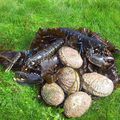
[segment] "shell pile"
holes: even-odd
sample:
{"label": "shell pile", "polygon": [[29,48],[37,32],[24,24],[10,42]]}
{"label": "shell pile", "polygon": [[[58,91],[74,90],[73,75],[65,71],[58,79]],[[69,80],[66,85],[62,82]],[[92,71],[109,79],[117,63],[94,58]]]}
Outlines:
{"label": "shell pile", "polygon": [[[92,103],[92,95],[96,96],[103,97],[107,96],[111,94],[114,88],[114,85],[112,81],[108,78],[102,75],[95,72],[91,73],[86,73],[81,76],[79,73],[79,68],[82,66],[83,62],[83,61],[79,53],[75,49],[65,46],[58,51],[59,58],[61,62],[61,64],[63,64],[62,68],[58,69],[58,70],[54,75],[54,79],[52,83],[45,83],[42,88],[41,91],[41,95],[43,99],[48,105],[57,106],[62,104],[64,109],[64,113],[66,117],[71,118],[81,117],[90,107]],[[82,91],[84,90],[85,92]]]}
{"label": "shell pile", "polygon": [[10,71],[11,69],[15,71],[16,76],[15,81],[22,84],[40,84],[40,93],[39,98],[42,98],[46,104],[53,106],[58,106],[64,108],[64,115],[69,118],[73,118],[80,117],[91,107],[92,103],[92,99],[95,97],[104,97],[108,96],[113,92],[114,86],[120,80],[115,63],[114,54],[119,53],[120,55],[120,50],[106,40],[102,39],[98,34],[90,30],[85,28],[81,29],[75,29],[77,30],[66,28],[50,28],[46,29],[39,29],[34,40],[32,42],[29,49],[21,52],[16,51],[4,51],[0,52],[0,63],[7,69],[4,71]]}

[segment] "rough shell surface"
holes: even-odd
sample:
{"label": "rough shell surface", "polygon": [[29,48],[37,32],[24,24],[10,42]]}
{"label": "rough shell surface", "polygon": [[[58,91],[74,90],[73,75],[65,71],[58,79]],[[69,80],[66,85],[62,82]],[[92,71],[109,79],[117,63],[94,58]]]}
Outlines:
{"label": "rough shell surface", "polygon": [[87,73],[82,76],[83,80],[83,88],[88,92],[94,95],[103,97],[106,96],[110,95],[112,92],[114,88],[113,82],[108,78],[107,77],[102,75],[95,72],[91,73]]}
{"label": "rough shell surface", "polygon": [[60,86],[59,86],[55,83],[48,84],[46,83],[43,87],[41,91],[41,95],[43,99],[47,104],[51,105],[56,106],[62,103],[64,99],[64,93]]}
{"label": "rough shell surface", "polygon": [[88,110],[91,105],[92,101],[91,96],[90,97],[87,93],[83,92],[77,92],[73,94],[72,94],[69,96],[68,97],[65,101],[64,106],[64,113],[67,117],[71,118],[72,117],[73,118],[80,117]]}
{"label": "rough shell surface", "polygon": [[62,68],[58,71],[57,76],[58,81],[57,79],[58,84],[62,87],[60,88],[63,88],[64,92],[68,94],[75,93],[73,92],[79,91],[80,85],[80,78],[77,72],[73,69],[69,67],[66,67]]}
{"label": "rough shell surface", "polygon": [[67,66],[74,68],[80,68],[82,66],[83,62],[83,61],[80,55],[77,50],[74,49],[66,46],[65,46],[60,49],[59,50],[59,56],[62,63]]}

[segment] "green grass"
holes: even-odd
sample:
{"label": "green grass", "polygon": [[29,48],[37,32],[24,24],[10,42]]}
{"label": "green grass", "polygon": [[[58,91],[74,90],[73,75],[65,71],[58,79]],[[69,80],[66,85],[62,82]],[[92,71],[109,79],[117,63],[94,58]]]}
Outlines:
{"label": "green grass", "polygon": [[[65,27],[74,28],[85,27],[89,28],[94,31],[98,32],[104,38],[106,38],[119,48],[120,48],[120,7],[119,0],[0,0],[0,45],[5,46],[1,49],[20,50],[24,50],[28,48],[35,34],[39,27],[43,28],[54,27]],[[4,71],[1,67],[0,72],[0,120],[64,120],[68,119],[62,115],[63,109],[50,107],[51,106],[46,106],[43,102],[36,99],[38,94],[38,89],[34,86],[30,87],[26,86],[22,86],[18,84],[13,81],[14,73],[10,72],[5,74]],[[104,98],[99,99],[101,100],[94,101],[92,106],[87,113],[80,118],[75,120],[120,120],[120,90],[118,87],[111,96]],[[120,56],[116,56],[117,61],[116,64],[120,74],[120,66],[119,62]]]}

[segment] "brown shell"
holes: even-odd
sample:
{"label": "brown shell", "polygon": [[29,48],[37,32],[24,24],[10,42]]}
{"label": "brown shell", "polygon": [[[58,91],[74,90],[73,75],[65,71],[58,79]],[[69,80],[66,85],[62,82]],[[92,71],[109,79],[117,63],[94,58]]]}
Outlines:
{"label": "brown shell", "polygon": [[47,84],[47,83],[42,87],[41,94],[41,95],[44,101],[48,104],[53,106],[57,106],[63,102],[64,98],[64,93],[60,86],[59,86],[55,83]]}
{"label": "brown shell", "polygon": [[58,84],[62,87],[60,88],[63,88],[64,92],[68,94],[75,93],[73,92],[79,91],[80,85],[80,78],[77,72],[73,69],[69,67],[65,67],[63,68],[62,68],[58,71],[57,76],[57,80]]}
{"label": "brown shell", "polygon": [[68,118],[73,118],[80,117],[88,110],[91,105],[92,101],[91,96],[90,97],[87,93],[83,92],[77,92],[73,94],[72,94],[69,96],[68,97],[65,101],[64,106],[64,112],[65,116],[70,117]]}
{"label": "brown shell", "polygon": [[77,50],[74,49],[70,47],[65,46],[60,49],[59,50],[59,56],[62,63],[67,66],[74,68],[80,68],[82,66],[83,62],[83,61],[80,55]]}
{"label": "brown shell", "polygon": [[102,75],[95,72],[91,73],[86,73],[82,76],[83,80],[83,88],[88,92],[94,95],[102,97],[107,96],[111,94],[114,88],[114,84],[113,83],[110,79],[105,76]]}

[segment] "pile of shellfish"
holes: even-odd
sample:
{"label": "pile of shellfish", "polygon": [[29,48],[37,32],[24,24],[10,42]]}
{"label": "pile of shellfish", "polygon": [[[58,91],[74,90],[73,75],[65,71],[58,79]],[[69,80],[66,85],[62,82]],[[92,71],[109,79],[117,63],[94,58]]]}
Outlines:
{"label": "pile of shellfish", "polygon": [[108,96],[113,92],[115,84],[119,83],[119,77],[115,63],[115,59],[112,54],[119,54],[120,52],[118,49],[106,40],[103,40],[98,34],[87,29],[80,29],[76,30],[65,28],[53,28],[49,29],[39,29],[34,40],[32,42],[30,46],[29,50],[22,51],[18,52],[14,51],[0,51],[0,63],[7,69],[4,71],[14,70],[16,75],[14,79],[17,82],[21,84],[37,84],[41,86],[40,95],[46,104],[53,106],[60,106],[64,108],[64,115],[69,118],[73,118],[80,117],[91,107],[93,98],[94,96],[99,97],[104,97]]}
{"label": "pile of shellfish", "polygon": [[107,96],[111,94],[114,88],[114,84],[113,84],[112,80],[111,80],[105,76],[102,75],[96,72],[88,73],[86,73],[82,75],[79,72],[79,68],[82,66],[83,62],[83,61],[80,55],[77,50],[74,49],[66,46],[60,48],[58,54],[59,54],[59,58],[61,62],[64,66],[61,68],[55,73],[53,78],[52,78],[54,82],[44,84],[41,90],[41,95],[44,101],[48,104],[53,106],[57,106],[63,103],[64,112],[65,116],[69,117],[79,117],[81,116],[88,110],[92,103],[92,99],[91,95],[97,96],[99,97],[103,97]]}

